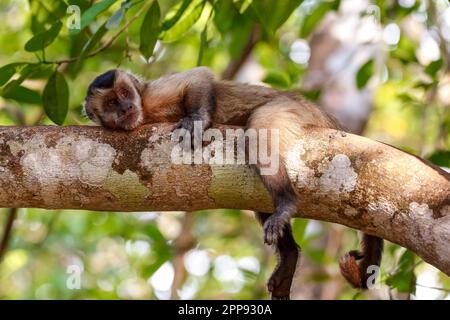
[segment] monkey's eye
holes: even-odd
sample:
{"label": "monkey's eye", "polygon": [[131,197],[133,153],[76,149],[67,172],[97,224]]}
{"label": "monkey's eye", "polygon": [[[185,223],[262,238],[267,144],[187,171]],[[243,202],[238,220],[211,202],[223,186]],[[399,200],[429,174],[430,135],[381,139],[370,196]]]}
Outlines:
{"label": "monkey's eye", "polygon": [[109,99],[108,102],[108,106],[112,107],[116,106],[118,101],[116,100],[118,99],[112,98],[114,99]]}
{"label": "monkey's eye", "polygon": [[122,89],[119,90],[119,95],[123,98],[127,98],[129,97],[129,93],[127,89],[122,88]]}

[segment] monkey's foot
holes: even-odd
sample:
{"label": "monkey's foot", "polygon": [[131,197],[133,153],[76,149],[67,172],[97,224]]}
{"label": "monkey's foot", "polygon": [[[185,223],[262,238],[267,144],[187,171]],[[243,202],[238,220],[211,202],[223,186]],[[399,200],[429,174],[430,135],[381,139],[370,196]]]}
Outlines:
{"label": "monkey's foot", "polygon": [[290,300],[290,288],[291,280],[288,278],[283,278],[277,274],[273,274],[269,280],[267,286],[269,292],[270,292],[272,301],[273,300]]}
{"label": "monkey's foot", "polygon": [[269,245],[277,244],[279,239],[283,236],[283,230],[285,226],[286,223],[276,215],[273,215],[268,218],[264,224],[264,242]]}
{"label": "monkey's foot", "polygon": [[271,300],[290,300],[290,299],[289,295],[285,296],[278,297],[273,295],[271,296]]}
{"label": "monkey's foot", "polygon": [[268,291],[271,293],[272,300],[290,300],[290,293],[291,287],[297,264],[298,257],[299,253],[297,249],[287,252],[282,252],[282,256],[276,269],[271,276],[267,284]]}

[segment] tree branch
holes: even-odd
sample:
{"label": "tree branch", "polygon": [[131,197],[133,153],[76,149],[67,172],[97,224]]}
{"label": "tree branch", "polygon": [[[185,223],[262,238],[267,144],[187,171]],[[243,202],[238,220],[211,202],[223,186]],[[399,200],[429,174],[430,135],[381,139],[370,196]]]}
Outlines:
{"label": "tree branch", "polygon": [[[171,160],[171,153],[175,144],[170,139],[172,123],[144,127],[132,132],[111,131],[98,127],[64,127],[48,126],[0,128],[0,206],[12,208],[21,207],[38,207],[52,209],[76,209],[130,211],[192,211],[201,209],[232,208],[272,212],[272,202],[260,179],[248,165],[176,165]],[[391,241],[411,250],[446,274],[450,275],[450,180],[448,173],[416,157],[384,144],[366,138],[329,129],[310,127],[304,127],[298,140],[284,156],[290,177],[299,194],[299,216],[342,224]],[[229,127],[221,127],[222,132]]]}

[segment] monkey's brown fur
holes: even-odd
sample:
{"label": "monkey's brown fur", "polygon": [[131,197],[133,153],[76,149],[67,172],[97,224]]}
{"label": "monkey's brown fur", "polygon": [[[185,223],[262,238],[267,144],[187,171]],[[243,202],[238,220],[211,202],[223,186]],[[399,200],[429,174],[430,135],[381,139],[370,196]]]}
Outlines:
{"label": "monkey's brown fur", "polygon": [[[116,70],[109,71],[96,78],[89,87],[85,103],[86,114],[95,122],[114,129],[131,130],[145,123],[170,122],[178,122],[177,128],[184,128],[192,133],[195,121],[201,121],[206,130],[212,123],[244,126],[254,129],[279,130],[279,167],[275,175],[259,175],[272,197],[275,209],[273,214],[257,213],[258,218],[264,227],[264,242],[275,246],[279,257],[279,263],[268,283],[268,288],[274,299],[289,299],[289,292],[300,252],[292,236],[290,220],[298,210],[297,196],[292,186],[286,170],[285,161],[287,153],[301,137],[302,128],[306,125],[328,128],[341,129],[336,120],[299,95],[291,92],[283,92],[262,86],[249,85],[226,81],[216,81],[208,68],[200,67],[181,73],[165,76],[155,80],[146,82],[127,72]],[[343,275],[355,288],[366,288],[366,271],[368,266],[372,264],[378,265],[381,257],[382,239],[364,235],[362,253],[352,251],[342,258],[340,265]],[[261,173],[262,164],[257,162],[255,166],[258,173]],[[268,145],[268,154],[272,153]],[[359,265],[356,260],[361,260]]]}

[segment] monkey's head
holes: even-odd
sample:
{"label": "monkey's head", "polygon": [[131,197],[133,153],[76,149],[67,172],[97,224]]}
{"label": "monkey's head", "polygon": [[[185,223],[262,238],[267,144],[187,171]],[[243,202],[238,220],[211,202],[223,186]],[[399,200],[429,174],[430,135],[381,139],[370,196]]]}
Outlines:
{"label": "monkey's head", "polygon": [[86,114],[93,122],[112,129],[133,130],[141,124],[143,120],[142,102],[141,98],[142,82],[130,73],[119,70],[110,70],[95,78],[88,89],[84,104]]}

